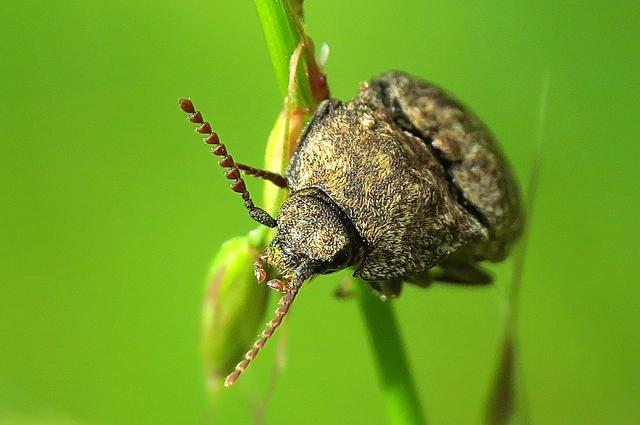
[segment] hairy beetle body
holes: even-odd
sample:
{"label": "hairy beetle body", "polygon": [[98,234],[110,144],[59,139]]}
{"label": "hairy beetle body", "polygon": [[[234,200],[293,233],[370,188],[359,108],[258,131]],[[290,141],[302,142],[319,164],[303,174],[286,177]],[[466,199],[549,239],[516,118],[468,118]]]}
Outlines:
{"label": "hairy beetle body", "polygon": [[456,262],[471,263],[482,260],[498,261],[504,258],[521,229],[522,223],[518,191],[509,167],[490,133],[472,113],[437,87],[397,71],[382,75],[363,85],[358,96],[346,104],[333,100],[324,101],[305,131],[286,175],[293,203],[299,191],[316,191],[329,198],[353,224],[364,245],[355,274],[369,281],[404,278],[421,273],[449,258],[454,258]]}
{"label": "hairy beetle body", "polygon": [[[509,167],[490,132],[468,109],[436,86],[400,72],[389,72],[362,84],[358,96],[345,103],[330,98],[322,103],[303,132],[296,151],[284,176],[235,162],[210,126],[187,98],[180,101],[180,108],[186,112],[216,156],[222,157],[218,164],[227,170],[225,176],[234,182],[229,187],[241,195],[249,216],[263,225],[277,228],[275,237],[253,265],[256,279],[283,293],[274,317],[225,382],[227,386],[234,383],[282,322],[304,282],[313,276],[350,268],[384,296],[398,296],[404,281],[425,286],[434,280],[470,284],[489,283],[492,278],[476,265],[481,261],[499,261],[505,258],[522,229],[523,220],[518,189]],[[253,202],[239,171],[290,189],[290,195],[275,219]],[[278,271],[280,278],[268,280],[267,264]]]}

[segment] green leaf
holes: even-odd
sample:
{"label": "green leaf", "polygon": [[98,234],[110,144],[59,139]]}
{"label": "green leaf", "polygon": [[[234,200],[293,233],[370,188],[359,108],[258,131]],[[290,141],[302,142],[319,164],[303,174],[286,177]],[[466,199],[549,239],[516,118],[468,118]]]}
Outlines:
{"label": "green leaf", "polygon": [[[328,88],[325,77],[315,60],[313,42],[304,32],[302,21],[303,13],[302,0],[255,0],[256,5],[268,45],[277,79],[282,95],[286,98],[285,107],[272,133],[267,153],[267,164],[274,160],[278,148],[283,170],[295,148],[305,122],[321,101],[329,96]],[[381,303],[361,281],[359,286],[361,307],[372,342],[372,348],[382,380],[382,386],[389,418],[394,425],[422,425],[426,422],[408,364],[400,335],[390,303]],[[300,55],[297,68],[290,72],[290,67],[296,64],[291,59],[298,48]],[[282,129],[282,143],[277,145],[271,141],[279,133],[278,128]],[[273,198],[266,191],[267,199],[270,205]],[[282,119],[285,127],[278,126]]]}

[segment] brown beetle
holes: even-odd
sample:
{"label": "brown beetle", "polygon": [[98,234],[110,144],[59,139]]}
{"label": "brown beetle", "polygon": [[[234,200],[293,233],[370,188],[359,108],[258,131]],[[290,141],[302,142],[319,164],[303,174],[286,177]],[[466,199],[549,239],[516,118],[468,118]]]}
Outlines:
{"label": "brown beetle", "polygon": [[[231,186],[234,191],[241,193],[251,217],[260,223],[277,229],[276,235],[264,253],[255,262],[255,274],[259,283],[267,279],[266,265],[272,265],[282,278],[268,280],[268,286],[284,293],[275,316],[253,347],[226,380],[227,386],[235,382],[282,321],[304,281],[315,275],[330,273],[348,267],[384,296],[398,296],[403,281],[425,286],[434,280],[461,283],[489,283],[492,277],[478,267],[478,261],[503,261],[522,229],[523,216],[518,189],[509,167],[488,129],[464,106],[438,87],[401,72],[389,72],[362,84],[358,96],[346,103],[333,99],[324,100],[305,129],[285,176],[236,163],[189,100],[181,100],[180,105],[194,123],[200,124],[197,131],[207,135],[204,142],[214,145],[213,153],[224,157],[219,164],[228,168],[227,177],[236,181]],[[253,204],[240,175],[240,170],[289,189],[290,195],[275,219]]]}

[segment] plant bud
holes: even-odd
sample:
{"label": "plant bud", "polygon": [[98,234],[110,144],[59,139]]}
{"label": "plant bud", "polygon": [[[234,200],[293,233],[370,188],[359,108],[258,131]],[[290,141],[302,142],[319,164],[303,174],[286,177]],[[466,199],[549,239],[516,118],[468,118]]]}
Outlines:
{"label": "plant bud", "polygon": [[202,316],[202,349],[207,387],[213,393],[222,388],[225,376],[232,371],[238,360],[251,345],[264,322],[265,309],[268,302],[269,287],[256,283],[253,270],[253,263],[261,248],[251,244],[249,236],[233,238],[222,245],[213,262],[207,281]]}

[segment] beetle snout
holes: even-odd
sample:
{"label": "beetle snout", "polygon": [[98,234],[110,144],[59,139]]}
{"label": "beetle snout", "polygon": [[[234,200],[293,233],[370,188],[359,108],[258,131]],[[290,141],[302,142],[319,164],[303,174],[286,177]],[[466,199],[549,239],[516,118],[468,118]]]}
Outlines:
{"label": "beetle snout", "polygon": [[257,257],[254,263],[254,274],[258,283],[265,283],[271,288],[279,292],[286,293],[291,291],[296,276],[295,273],[291,273],[281,274],[281,278],[275,278],[267,280],[269,276],[269,267],[272,271],[278,267],[275,267],[279,262],[272,259],[275,253],[273,250],[269,250],[264,252]]}

